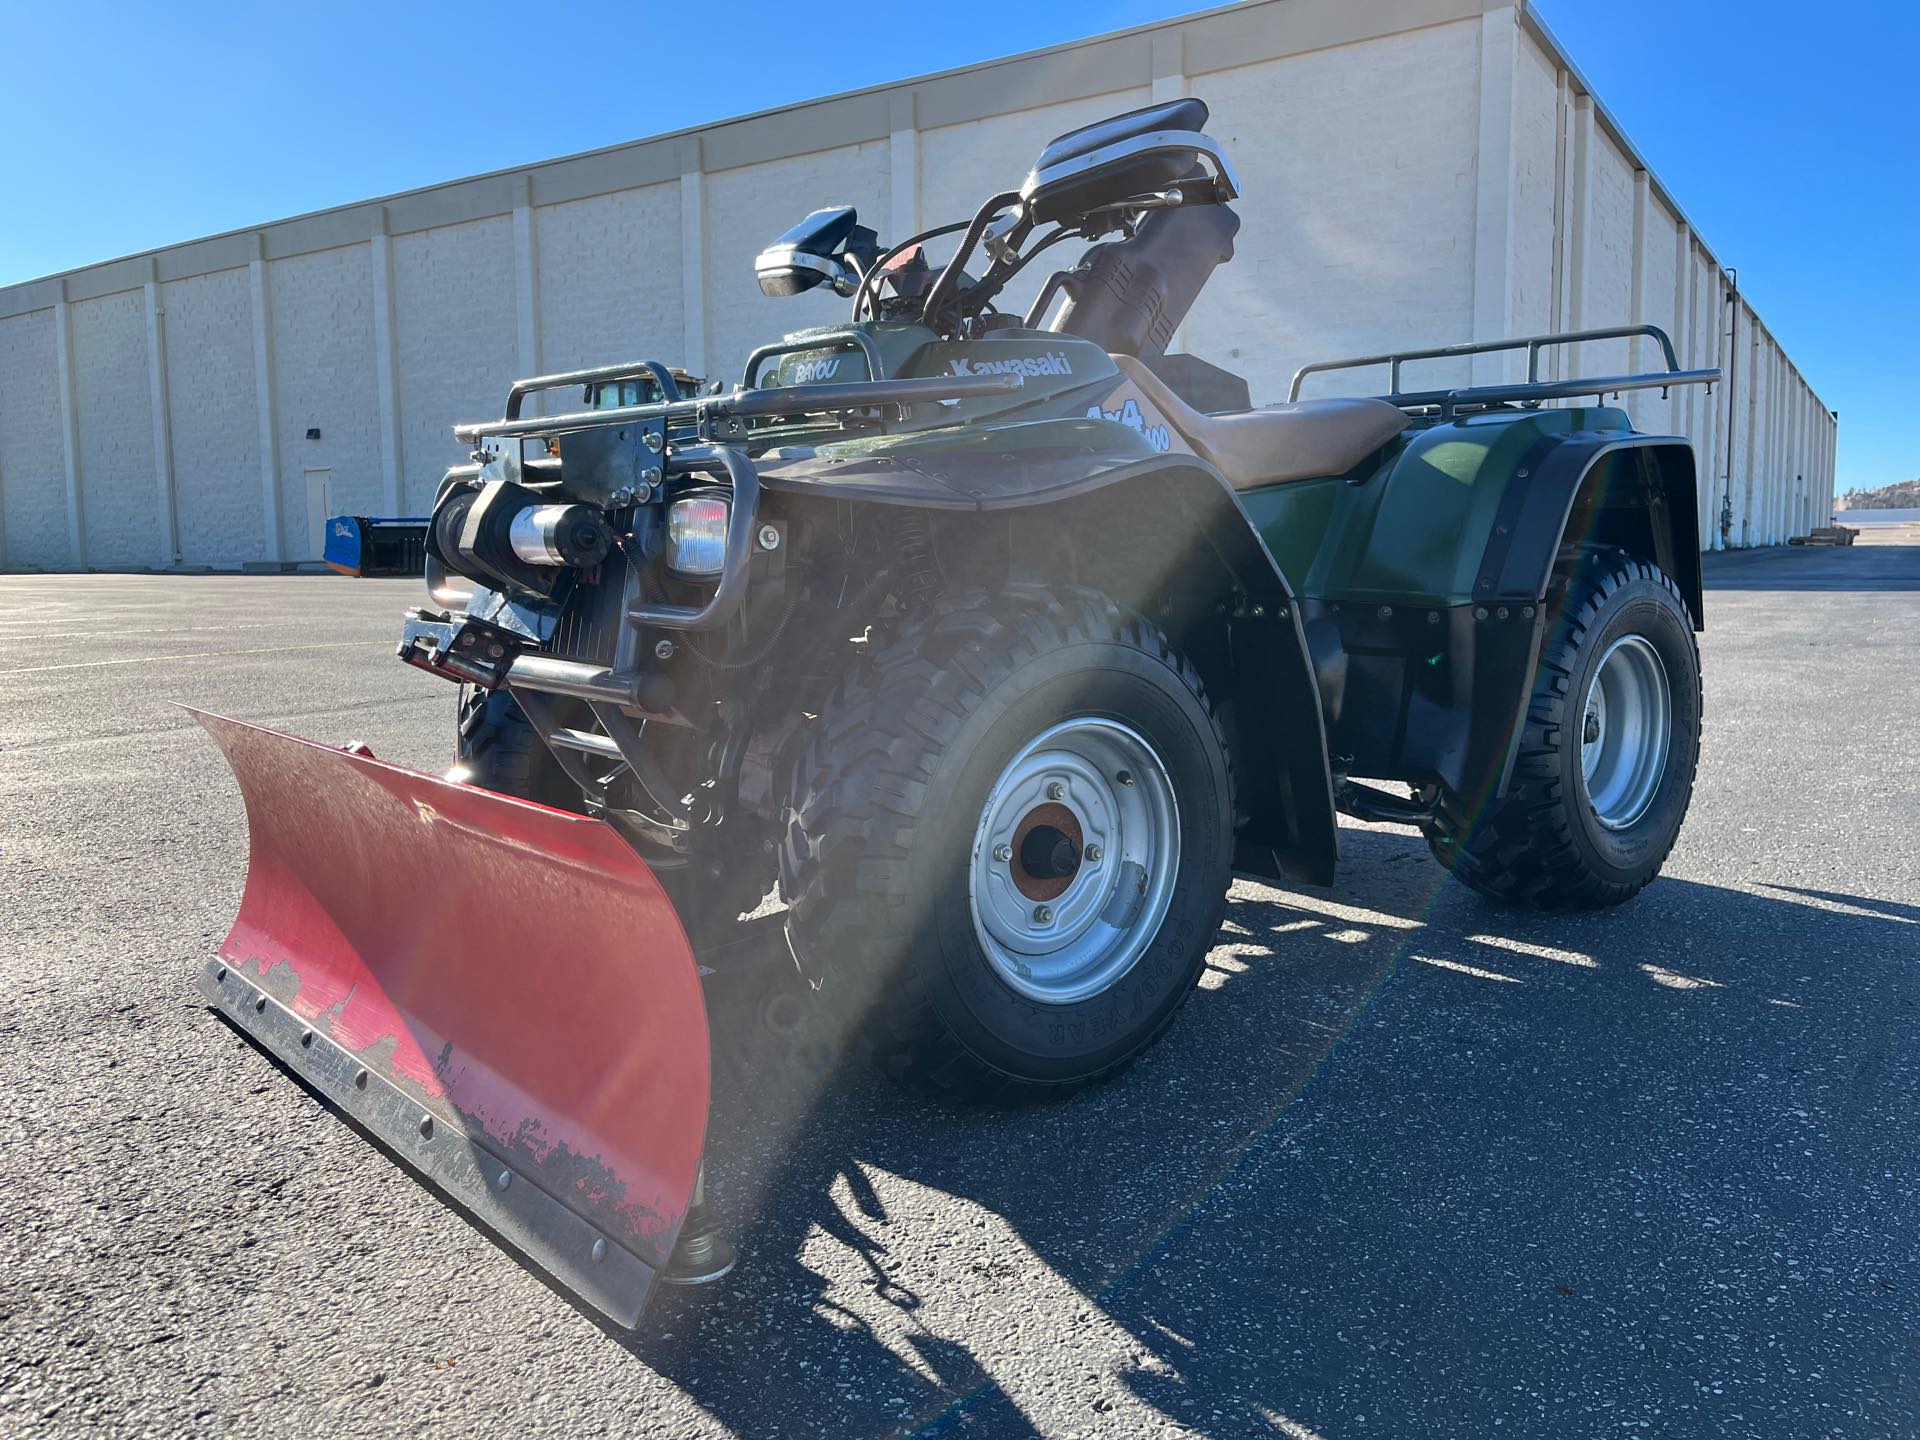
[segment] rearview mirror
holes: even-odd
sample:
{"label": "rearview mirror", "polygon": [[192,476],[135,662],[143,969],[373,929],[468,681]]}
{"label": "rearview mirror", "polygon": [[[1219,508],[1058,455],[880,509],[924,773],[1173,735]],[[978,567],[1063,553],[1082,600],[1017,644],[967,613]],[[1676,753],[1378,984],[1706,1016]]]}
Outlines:
{"label": "rearview mirror", "polygon": [[827,280],[840,295],[852,295],[858,279],[848,264],[837,257],[820,255],[792,245],[774,245],[761,252],[755,262],[756,276],[760,287],[767,296],[786,296],[801,293]]}
{"label": "rearview mirror", "polygon": [[846,257],[872,259],[877,252],[874,232],[858,225],[854,207],[835,207],[814,212],[779,237],[755,258],[755,271],[761,290],[770,297],[799,294],[826,281],[842,296],[852,296],[859,283],[859,273]]}

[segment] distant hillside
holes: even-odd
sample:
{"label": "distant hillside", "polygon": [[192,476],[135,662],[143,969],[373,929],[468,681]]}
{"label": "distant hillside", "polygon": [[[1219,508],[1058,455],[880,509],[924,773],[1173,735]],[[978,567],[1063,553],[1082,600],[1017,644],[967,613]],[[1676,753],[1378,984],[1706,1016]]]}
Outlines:
{"label": "distant hillside", "polygon": [[1920,508],[1920,478],[1895,483],[1873,489],[1849,492],[1840,498],[1842,507],[1852,509],[1897,509]]}

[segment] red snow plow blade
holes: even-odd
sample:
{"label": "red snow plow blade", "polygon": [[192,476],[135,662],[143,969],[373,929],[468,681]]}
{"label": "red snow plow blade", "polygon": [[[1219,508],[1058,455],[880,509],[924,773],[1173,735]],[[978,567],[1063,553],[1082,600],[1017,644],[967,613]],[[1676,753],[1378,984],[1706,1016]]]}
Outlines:
{"label": "red snow plow blade", "polygon": [[249,872],[238,918],[201,984],[214,1006],[384,1146],[584,1302],[617,1324],[632,1327],[675,1245],[696,1189],[709,1099],[708,1031],[698,971],[680,921],[647,866],[609,825],[241,722],[192,711],[225,753],[243,791],[250,834]]}

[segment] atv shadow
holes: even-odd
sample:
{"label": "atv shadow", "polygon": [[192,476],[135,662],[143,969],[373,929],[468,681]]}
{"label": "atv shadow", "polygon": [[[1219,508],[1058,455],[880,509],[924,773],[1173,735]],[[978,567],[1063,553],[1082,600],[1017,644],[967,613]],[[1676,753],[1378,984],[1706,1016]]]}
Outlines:
{"label": "atv shadow", "polygon": [[[1201,987],[1161,1044],[1119,1080],[1061,1102],[1000,1111],[931,1107],[850,1062],[798,1079],[771,1066],[733,1074],[716,1098],[712,1183],[744,1257],[736,1274],[710,1290],[659,1292],[642,1335],[617,1340],[736,1433],[854,1435],[959,1429],[995,1434],[1132,1432],[1170,1424],[1209,1434],[1307,1434],[1358,1409],[1381,1435],[1546,1425],[1515,1390],[1607,1394],[1672,1414],[1703,1402],[1691,1368],[1647,1354],[1652,1335],[1811,1338],[1838,1302],[1725,1312],[1728,1243],[1810,1255],[1832,1245],[1838,1187],[1868,1186],[1911,1136],[1874,1114],[1891,1030],[1920,985],[1920,907],[1817,891],[1749,893],[1665,878],[1619,911],[1550,916],[1492,906],[1447,881],[1409,831],[1344,828],[1343,884],[1323,894],[1240,886]],[[1845,1398],[1879,1350],[1826,1353],[1807,1392]],[[1706,1196],[1744,1240],[1701,1238]]]}

